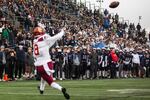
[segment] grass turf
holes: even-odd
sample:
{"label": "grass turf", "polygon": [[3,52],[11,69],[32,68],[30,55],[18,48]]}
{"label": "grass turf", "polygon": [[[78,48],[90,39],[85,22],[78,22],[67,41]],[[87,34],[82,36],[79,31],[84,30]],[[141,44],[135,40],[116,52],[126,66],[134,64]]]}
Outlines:
{"label": "grass turf", "polygon": [[[105,80],[85,80],[65,81],[57,81],[58,83],[67,88],[71,96],[71,99],[69,100],[150,100],[150,79],[115,79],[111,80],[107,79]],[[37,85],[40,83],[36,81],[18,81],[16,82],[0,82],[0,100],[65,100],[61,92],[57,91],[58,90],[53,89],[47,85],[45,91],[44,95],[40,95],[38,90],[37,89]]]}

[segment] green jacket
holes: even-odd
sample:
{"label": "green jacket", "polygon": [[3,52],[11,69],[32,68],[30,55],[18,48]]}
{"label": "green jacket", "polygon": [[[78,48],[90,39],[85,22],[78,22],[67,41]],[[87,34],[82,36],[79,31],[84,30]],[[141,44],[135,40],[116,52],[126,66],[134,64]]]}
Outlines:
{"label": "green jacket", "polygon": [[2,38],[5,39],[9,40],[9,36],[10,30],[8,28],[4,28],[6,29],[3,29],[2,34]]}

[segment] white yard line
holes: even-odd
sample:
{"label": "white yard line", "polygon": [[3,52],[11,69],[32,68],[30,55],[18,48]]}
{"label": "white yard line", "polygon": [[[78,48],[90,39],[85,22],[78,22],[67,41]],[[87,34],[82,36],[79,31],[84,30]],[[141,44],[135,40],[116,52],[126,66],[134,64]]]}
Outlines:
{"label": "white yard line", "polygon": [[113,92],[118,92],[122,94],[127,93],[142,92],[150,92],[150,89],[111,89],[106,91]]}

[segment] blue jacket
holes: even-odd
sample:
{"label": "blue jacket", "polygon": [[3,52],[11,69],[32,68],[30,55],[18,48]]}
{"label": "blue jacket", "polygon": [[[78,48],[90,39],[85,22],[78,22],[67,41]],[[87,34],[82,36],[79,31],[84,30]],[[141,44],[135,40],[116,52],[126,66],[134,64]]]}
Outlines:
{"label": "blue jacket", "polygon": [[17,61],[23,61],[24,63],[25,59],[25,52],[26,51],[17,49],[16,52],[17,57]]}

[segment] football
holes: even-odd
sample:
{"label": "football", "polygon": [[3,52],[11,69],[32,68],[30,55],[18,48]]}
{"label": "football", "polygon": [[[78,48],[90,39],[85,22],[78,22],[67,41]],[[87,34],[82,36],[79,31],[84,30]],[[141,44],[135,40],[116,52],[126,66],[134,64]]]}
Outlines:
{"label": "football", "polygon": [[118,1],[112,1],[109,6],[111,8],[117,8],[119,6],[120,2]]}

